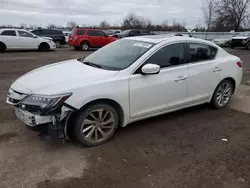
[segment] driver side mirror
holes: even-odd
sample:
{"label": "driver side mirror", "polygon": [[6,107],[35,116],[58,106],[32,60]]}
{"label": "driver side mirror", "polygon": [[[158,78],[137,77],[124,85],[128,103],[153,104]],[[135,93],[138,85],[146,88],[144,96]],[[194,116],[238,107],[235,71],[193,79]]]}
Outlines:
{"label": "driver side mirror", "polygon": [[33,38],[39,38],[37,36],[33,36]]}
{"label": "driver side mirror", "polygon": [[155,64],[148,64],[144,65],[141,69],[141,73],[145,75],[158,74],[160,71],[160,66]]}

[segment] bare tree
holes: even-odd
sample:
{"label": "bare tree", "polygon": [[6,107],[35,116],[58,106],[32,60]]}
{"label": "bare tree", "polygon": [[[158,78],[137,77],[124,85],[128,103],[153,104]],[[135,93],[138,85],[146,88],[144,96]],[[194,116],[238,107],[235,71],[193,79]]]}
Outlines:
{"label": "bare tree", "polygon": [[165,19],[162,23],[163,30],[168,30],[169,28],[168,21],[166,20]]}
{"label": "bare tree", "polygon": [[140,17],[136,16],[134,13],[130,13],[124,18],[123,23],[123,28],[126,29],[132,28],[141,29],[142,27],[142,23],[140,21]]}
{"label": "bare tree", "polygon": [[225,25],[231,29],[234,29],[235,31],[239,31],[239,30],[246,20],[247,20],[249,12],[248,11],[250,0],[219,0],[217,12],[218,16],[218,18],[222,19],[223,17],[223,20],[222,20],[224,24]]}
{"label": "bare tree", "polygon": [[207,29],[207,31],[210,31],[210,29],[215,18],[215,14],[216,8],[215,10],[216,5],[215,4],[215,0],[204,0],[203,6],[202,9],[205,22]]}
{"label": "bare tree", "polygon": [[28,26],[24,23],[21,23],[20,26],[22,29],[26,29],[27,27]]}
{"label": "bare tree", "polygon": [[76,22],[71,20],[72,21],[67,22],[66,26],[71,29],[75,28],[77,25],[77,23]]}
{"label": "bare tree", "polygon": [[99,25],[100,28],[103,29],[108,29],[110,26],[106,20],[103,20]]}
{"label": "bare tree", "polygon": [[58,27],[54,24],[50,24],[46,27],[49,29],[56,29]]}

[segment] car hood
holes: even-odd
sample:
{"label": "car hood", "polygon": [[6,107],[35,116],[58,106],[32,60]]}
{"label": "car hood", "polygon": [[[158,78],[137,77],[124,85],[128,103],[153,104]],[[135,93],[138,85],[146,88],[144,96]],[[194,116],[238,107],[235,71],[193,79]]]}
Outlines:
{"label": "car hood", "polygon": [[94,81],[104,79],[116,75],[119,71],[111,71],[97,68],[86,65],[76,59],[72,59],[74,60],[69,60],[45,66],[42,67],[29,72],[19,78],[12,84],[11,89],[15,90],[22,93],[31,94],[57,94],[61,92],[65,92],[73,88],[77,88],[80,85]]}
{"label": "car hood", "polygon": [[248,36],[237,36],[235,37],[231,38],[233,39],[246,39],[250,37]]}

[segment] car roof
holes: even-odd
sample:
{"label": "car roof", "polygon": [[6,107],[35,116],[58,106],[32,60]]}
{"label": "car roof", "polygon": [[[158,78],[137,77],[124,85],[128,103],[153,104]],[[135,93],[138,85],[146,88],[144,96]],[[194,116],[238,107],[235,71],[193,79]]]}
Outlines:
{"label": "car roof", "polygon": [[169,42],[184,41],[182,40],[193,42],[200,42],[209,44],[214,46],[215,45],[211,42],[206,40],[196,38],[181,36],[174,36],[158,35],[149,35],[147,36],[138,36],[134,37],[124,38],[126,40],[132,39],[135,40],[147,42],[154,43],[156,44],[164,41]]}
{"label": "car roof", "polygon": [[16,31],[15,30],[21,31],[25,31],[28,32],[26,31],[30,32],[28,30],[15,28],[0,28],[0,31],[12,30]]}

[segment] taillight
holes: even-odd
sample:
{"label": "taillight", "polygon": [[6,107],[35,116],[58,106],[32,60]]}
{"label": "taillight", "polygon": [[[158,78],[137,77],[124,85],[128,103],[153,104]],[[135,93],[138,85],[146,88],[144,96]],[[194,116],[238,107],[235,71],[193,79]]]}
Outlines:
{"label": "taillight", "polygon": [[241,62],[237,62],[238,67],[240,67],[241,68],[243,63]]}

